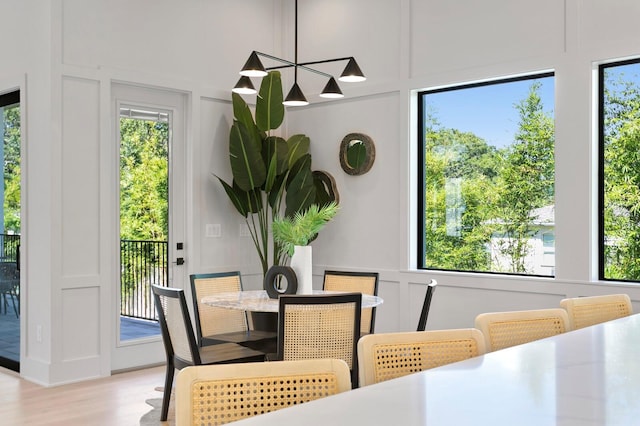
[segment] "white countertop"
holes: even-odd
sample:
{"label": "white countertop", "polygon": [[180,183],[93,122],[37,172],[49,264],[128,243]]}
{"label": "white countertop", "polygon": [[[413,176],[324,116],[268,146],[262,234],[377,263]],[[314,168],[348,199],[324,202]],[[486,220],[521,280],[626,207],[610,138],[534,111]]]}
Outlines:
{"label": "white countertop", "polygon": [[243,420],[234,424],[267,426],[362,425],[406,426],[413,425],[448,426],[477,425],[541,426],[548,425],[568,426],[597,425],[640,425],[640,314],[487,354],[483,356],[355,390],[312,402]]}

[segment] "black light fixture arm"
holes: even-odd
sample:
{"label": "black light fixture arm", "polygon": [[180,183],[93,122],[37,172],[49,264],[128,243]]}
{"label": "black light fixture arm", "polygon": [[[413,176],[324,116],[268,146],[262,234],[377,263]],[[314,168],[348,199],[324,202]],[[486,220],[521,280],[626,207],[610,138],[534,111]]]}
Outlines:
{"label": "black light fixture arm", "polygon": [[[263,52],[253,51],[240,72],[241,77],[232,92],[243,94],[255,94],[256,91],[249,77],[264,77],[268,71],[294,67],[294,83],[283,103],[288,106],[297,106],[309,104],[297,83],[298,69],[306,70],[325,77],[329,79],[319,96],[326,98],[340,98],[344,96],[334,77],[330,74],[323,72],[311,67],[313,65],[342,61],[349,61],[338,80],[348,82],[358,82],[366,79],[355,60],[353,56],[316,61],[298,62],[298,0],[295,0],[294,57],[293,61],[286,60]],[[284,64],[265,68],[258,56]]]}
{"label": "black light fixture arm", "polygon": [[349,58],[344,58],[328,60],[303,63],[297,63],[283,59],[267,54],[261,52],[255,51],[256,54],[263,57],[286,64],[286,65],[275,66],[271,67],[264,67],[267,71],[279,69],[295,67],[296,69],[301,68],[329,78],[333,77],[330,74],[311,68],[305,65],[310,65],[318,63],[332,62],[337,61],[351,59]]}

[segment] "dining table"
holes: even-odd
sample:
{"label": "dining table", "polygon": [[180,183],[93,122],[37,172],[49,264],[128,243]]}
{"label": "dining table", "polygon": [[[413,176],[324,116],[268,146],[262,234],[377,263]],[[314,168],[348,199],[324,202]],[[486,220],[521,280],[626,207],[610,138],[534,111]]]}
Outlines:
{"label": "dining table", "polygon": [[[219,293],[207,296],[202,298],[202,303],[215,307],[222,308],[255,312],[266,312],[277,313],[279,309],[279,298],[270,298],[265,290],[248,290],[246,291]],[[383,299],[378,296],[363,294],[361,308],[371,308],[379,305],[383,303]],[[342,293],[335,291],[313,290],[312,295],[318,295],[337,294]]]}
{"label": "dining table", "polygon": [[[210,306],[227,309],[248,311],[251,315],[254,330],[277,331],[277,315],[279,308],[279,298],[270,298],[265,290],[245,290],[243,291],[218,293],[211,295],[202,298],[201,302]],[[375,307],[383,303],[383,299],[378,296],[362,294],[362,309]],[[317,295],[336,294],[341,293],[336,291],[313,290],[312,294]]]}
{"label": "dining table", "polygon": [[352,390],[317,400],[239,421],[237,426],[333,425],[398,425],[457,426],[472,425],[567,426],[614,425],[627,426],[640,424],[640,313],[528,343],[488,353],[478,357]]}

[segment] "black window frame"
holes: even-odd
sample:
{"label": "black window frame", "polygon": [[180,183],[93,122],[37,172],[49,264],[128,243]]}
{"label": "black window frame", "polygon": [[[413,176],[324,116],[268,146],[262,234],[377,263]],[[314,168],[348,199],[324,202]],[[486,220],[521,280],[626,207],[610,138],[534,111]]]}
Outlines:
{"label": "black window frame", "polygon": [[598,243],[598,281],[615,282],[640,283],[640,280],[634,280],[615,278],[605,278],[605,271],[606,262],[605,255],[605,223],[604,219],[605,211],[605,163],[604,159],[605,149],[605,116],[604,112],[605,98],[605,69],[636,64],[640,65],[640,58],[635,58],[605,63],[598,65],[598,92],[597,96],[598,144],[598,205],[597,209],[598,215],[598,235],[597,239]]}
{"label": "black window frame", "polygon": [[418,148],[417,159],[418,164],[417,179],[417,203],[418,207],[417,218],[417,228],[418,232],[416,248],[416,266],[417,270],[450,272],[457,273],[484,274],[550,278],[555,278],[555,266],[553,275],[524,274],[490,271],[477,271],[429,268],[425,267],[425,249],[426,245],[425,238],[425,180],[426,176],[425,163],[425,149],[424,126],[425,114],[423,97],[430,94],[461,90],[528,80],[533,80],[550,77],[555,77],[555,71],[544,71],[512,77],[499,78],[475,83],[466,83],[441,88],[421,90],[417,92],[417,144]]}

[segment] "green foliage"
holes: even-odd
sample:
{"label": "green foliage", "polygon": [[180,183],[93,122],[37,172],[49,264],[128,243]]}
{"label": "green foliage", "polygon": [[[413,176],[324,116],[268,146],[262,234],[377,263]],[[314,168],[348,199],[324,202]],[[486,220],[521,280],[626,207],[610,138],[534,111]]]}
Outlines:
{"label": "green foliage", "polygon": [[21,128],[20,127],[20,108],[18,104],[17,106],[4,108],[4,115],[3,119],[4,127],[3,131],[4,137],[4,168],[3,172],[4,176],[4,226],[5,232],[10,231],[19,234],[21,230],[20,213],[20,198],[21,194],[20,175],[21,170],[20,163]]}
{"label": "green foliage", "polygon": [[337,214],[339,207],[334,201],[322,206],[313,203],[305,212],[296,212],[293,217],[286,217],[273,220],[272,228],[273,236],[275,241],[280,244],[281,251],[292,257],[295,246],[304,246],[314,239],[322,228]]}
{"label": "green foliage", "polygon": [[120,122],[121,135],[120,156],[120,230],[122,239],[167,241],[168,227],[168,123],[122,118]]}
{"label": "green foliage", "polygon": [[495,148],[489,146],[481,139],[470,133],[464,133],[451,129],[429,129],[426,136],[425,171],[425,266],[435,269],[486,271],[490,270],[490,258],[485,247],[490,237],[490,231],[484,225],[491,217],[487,208],[487,198],[493,195],[491,178],[496,175],[499,156]]}
{"label": "green foliage", "polygon": [[168,238],[168,149],[169,127],[168,123],[127,118],[120,118],[120,227],[121,249],[121,289],[123,300],[136,290],[141,282],[154,282],[156,276],[165,272],[163,262],[165,245]]}
{"label": "green foliage", "polygon": [[497,200],[495,217],[501,221],[497,231],[504,236],[499,252],[511,260],[510,273],[527,273],[525,259],[531,249],[528,243],[535,230],[531,216],[532,210],[554,203],[554,140],[554,124],[552,118],[545,114],[541,100],[538,94],[539,83],[533,83],[527,97],[516,105],[520,117],[519,126],[514,142],[507,151],[504,163],[497,180],[497,190],[499,195]]}
{"label": "green foliage", "polygon": [[434,114],[427,110],[425,142],[425,266],[431,269],[474,271],[495,271],[499,266],[488,250],[492,236],[500,235],[502,243],[498,248],[500,256],[510,260],[509,272],[526,273],[524,261],[529,249],[528,240],[533,231],[530,214],[533,209],[554,203],[554,143],[553,120],[545,113],[538,92],[540,86],[534,82],[527,97],[515,106],[520,114],[519,128],[510,147],[498,150],[473,134],[440,127]]}
{"label": "green foliage", "polygon": [[631,81],[623,79],[614,81],[607,77],[605,87],[604,115],[605,119],[604,160],[604,260],[605,278],[619,280],[640,281],[640,88]]}
{"label": "green foliage", "polygon": [[[249,108],[243,99],[237,94],[232,94],[234,121],[230,131],[229,144],[229,155],[233,181],[229,183],[217,176],[227,195],[238,212],[244,217],[265,274],[271,264],[276,265],[283,263],[283,255],[275,240],[270,248],[269,229],[273,221],[282,217],[292,217],[298,212],[307,210],[313,203],[319,204],[327,201],[329,196],[325,191],[318,191],[321,186],[311,170],[310,140],[307,136],[298,134],[286,139],[270,134],[283,123],[284,115],[283,96],[280,72],[273,71],[263,78],[256,102],[255,122]],[[271,250],[272,259],[268,256]]]}

